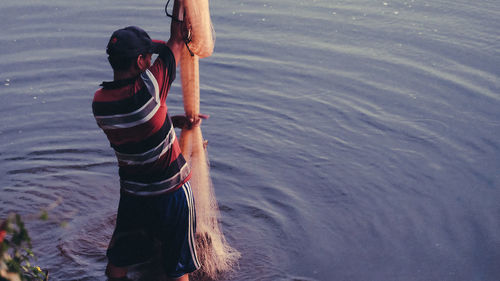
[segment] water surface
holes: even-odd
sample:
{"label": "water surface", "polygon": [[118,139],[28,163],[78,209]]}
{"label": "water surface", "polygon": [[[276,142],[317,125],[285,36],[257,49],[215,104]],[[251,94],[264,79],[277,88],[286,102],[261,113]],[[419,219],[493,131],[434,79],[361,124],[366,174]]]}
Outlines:
{"label": "water surface", "polygon": [[[212,115],[203,125],[204,136],[209,140],[211,171],[221,211],[221,221],[228,241],[243,254],[238,269],[226,280],[487,280],[498,280],[500,273],[500,21],[499,1],[365,1],[288,0],[268,1],[235,1],[219,0],[209,2],[217,38],[214,56],[200,61],[202,112]],[[51,1],[19,0],[0,3],[0,100],[0,216],[15,211],[27,216],[49,207],[49,221],[31,220],[27,222],[40,266],[50,270],[52,280],[104,280],[105,250],[113,228],[119,193],[116,163],[112,150],[92,118],[91,99],[101,81],[113,78],[105,56],[105,45],[113,30],[132,24],[141,26],[157,39],[168,39],[170,21],[163,14],[163,3],[156,1]],[[179,81],[175,81],[166,103],[173,114],[183,113]]]}

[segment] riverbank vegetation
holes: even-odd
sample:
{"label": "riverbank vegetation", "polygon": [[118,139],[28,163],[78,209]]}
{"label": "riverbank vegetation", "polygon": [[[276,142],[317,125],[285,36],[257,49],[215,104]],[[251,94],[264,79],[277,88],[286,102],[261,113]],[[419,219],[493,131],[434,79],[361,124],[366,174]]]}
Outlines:
{"label": "riverbank vegetation", "polygon": [[17,281],[48,280],[48,271],[43,271],[40,267],[35,265],[36,258],[32,250],[32,246],[30,237],[22,219],[20,215],[16,214],[11,214],[3,221],[0,220],[0,281]]}

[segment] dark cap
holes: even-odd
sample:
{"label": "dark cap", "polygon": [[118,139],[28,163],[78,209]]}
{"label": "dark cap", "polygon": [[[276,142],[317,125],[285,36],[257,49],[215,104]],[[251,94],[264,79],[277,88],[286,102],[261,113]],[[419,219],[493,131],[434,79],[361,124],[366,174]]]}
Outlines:
{"label": "dark cap", "polygon": [[156,52],[157,46],[151,39],[147,32],[142,29],[138,27],[133,26],[129,26],[122,29],[116,30],[112,35],[108,43],[106,53],[111,56],[130,57],[135,57],[141,54],[154,53]]}

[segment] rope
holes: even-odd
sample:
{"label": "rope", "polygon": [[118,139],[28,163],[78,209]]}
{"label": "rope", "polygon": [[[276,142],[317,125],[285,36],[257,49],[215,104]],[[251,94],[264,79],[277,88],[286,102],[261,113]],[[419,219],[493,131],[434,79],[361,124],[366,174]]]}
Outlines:
{"label": "rope", "polygon": [[[188,32],[185,38],[183,38],[184,44],[185,42],[186,47],[189,52],[191,56],[193,56],[195,55],[190,49],[188,44],[192,41],[191,32],[190,28],[189,30],[188,28]],[[165,12],[166,16],[171,18],[173,22],[184,23],[183,19],[182,21],[177,18],[174,17],[172,13],[171,15],[168,11],[168,6],[170,2],[170,0],[168,0],[165,6]]]}

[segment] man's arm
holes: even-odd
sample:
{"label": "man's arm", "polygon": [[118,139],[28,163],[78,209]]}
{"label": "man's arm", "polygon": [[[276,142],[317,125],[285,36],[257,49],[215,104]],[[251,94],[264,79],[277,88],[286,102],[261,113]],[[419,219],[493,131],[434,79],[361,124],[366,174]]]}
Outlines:
{"label": "man's arm", "polygon": [[173,8],[172,17],[171,28],[171,32],[169,40],[167,41],[167,45],[171,50],[174,55],[176,63],[176,67],[179,63],[181,58],[181,53],[184,46],[184,34],[183,29],[185,29],[184,23],[182,22],[184,17],[184,12],[181,3],[182,0],[175,0]]}

